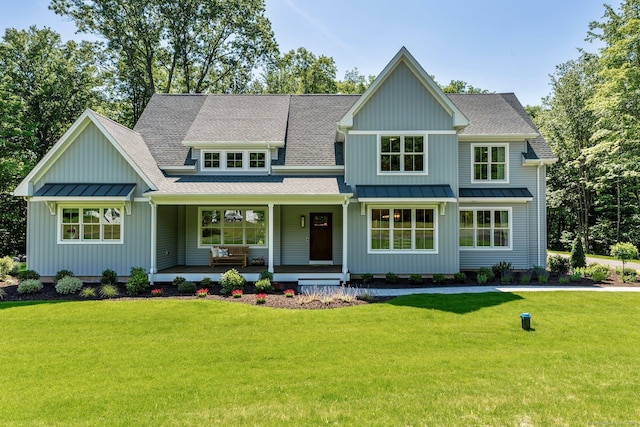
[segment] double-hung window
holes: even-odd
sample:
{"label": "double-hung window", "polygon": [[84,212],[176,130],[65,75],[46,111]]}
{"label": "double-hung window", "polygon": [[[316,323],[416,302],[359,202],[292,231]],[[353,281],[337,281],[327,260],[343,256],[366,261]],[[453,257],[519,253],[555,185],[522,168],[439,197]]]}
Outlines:
{"label": "double-hung window", "polygon": [[225,150],[215,151],[203,150],[201,154],[201,164],[202,170],[209,171],[231,171],[254,170],[267,170],[267,151],[253,151],[249,150],[241,151],[236,150],[232,151]]}
{"label": "double-hung window", "polygon": [[267,230],[266,213],[266,209],[241,209],[233,207],[218,208],[216,207],[204,207],[199,209],[200,226],[199,229],[199,247],[207,247],[213,245],[246,245],[265,246]]}
{"label": "double-hung window", "polygon": [[123,219],[121,214],[122,210],[121,207],[60,207],[58,218],[59,236],[59,242],[64,243],[122,243],[123,231]]}
{"label": "double-hung window", "polygon": [[434,208],[402,207],[372,207],[369,211],[369,249],[370,253],[383,252],[437,252],[437,247],[436,239],[437,219]]}
{"label": "double-hung window", "polygon": [[468,248],[507,249],[511,247],[511,209],[479,209],[460,209],[460,218],[459,243],[461,248],[466,249]]}
{"label": "double-hung window", "polygon": [[426,147],[424,135],[381,135],[379,141],[379,172],[384,174],[387,173],[426,173]]}
{"label": "double-hung window", "polygon": [[508,144],[494,144],[490,145],[472,144],[472,182],[508,182]]}

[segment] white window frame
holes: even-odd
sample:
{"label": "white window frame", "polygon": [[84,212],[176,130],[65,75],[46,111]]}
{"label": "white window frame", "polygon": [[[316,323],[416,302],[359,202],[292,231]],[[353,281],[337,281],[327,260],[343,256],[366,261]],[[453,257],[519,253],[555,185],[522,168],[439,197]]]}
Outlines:
{"label": "white window frame", "polygon": [[[113,204],[107,203],[103,204],[91,203],[83,203],[81,204],[59,204],[56,217],[56,227],[57,243],[65,245],[83,245],[92,244],[101,245],[124,244],[125,222],[125,207],[121,204]],[[100,239],[82,240],[84,224],[82,222],[83,214],[82,209],[98,209],[102,212],[103,209],[120,209],[120,238],[116,240],[112,239],[104,240],[104,225],[102,213],[100,217]],[[78,239],[63,239],[62,226],[63,228],[63,209],[78,209],[79,220]]]}
{"label": "white window frame", "polygon": [[[367,254],[438,254],[439,249],[438,240],[438,223],[439,213],[437,205],[423,205],[389,204],[382,204],[378,205],[367,205]],[[412,209],[411,239],[412,249],[385,249],[372,249],[372,211],[375,209],[389,209],[391,213],[395,209]],[[415,213],[416,209],[429,209],[433,211],[433,235],[434,249],[415,249],[416,235],[416,215]],[[393,242],[393,230],[394,232],[393,222],[390,222],[390,241]]]}
{"label": "white window frame", "polygon": [[[396,131],[377,133],[377,150],[376,154],[377,158],[377,174],[386,176],[391,175],[428,175],[428,140],[429,134],[423,132],[407,131]],[[423,137],[423,171],[404,171],[404,155],[406,154],[404,150],[404,143],[405,137]],[[400,171],[384,171],[381,169],[382,165],[381,158],[382,154],[381,150],[383,137],[400,137],[401,141],[400,143],[401,149],[399,154],[400,158]]]}
{"label": "white window frame", "polygon": [[[499,183],[509,183],[509,143],[472,143],[471,145],[470,158],[470,182],[476,184]],[[491,147],[505,147],[505,179],[491,179]],[[475,179],[475,148],[479,147],[484,147],[488,148],[488,168],[487,179]]]}
{"label": "white window frame", "polygon": [[[227,149],[225,150],[201,150],[200,155],[200,167],[202,171],[224,171],[228,172],[247,171],[264,171],[268,170],[270,159],[268,150],[255,149],[257,150],[249,149]],[[242,153],[242,167],[227,167],[227,153]],[[219,167],[205,167],[205,155],[208,153],[219,153]],[[265,167],[250,167],[251,157],[254,153],[264,154],[265,158]]]}
{"label": "white window frame", "polygon": [[[457,245],[461,251],[513,251],[513,211],[512,207],[477,207],[465,208],[459,208],[458,217],[458,231],[459,233],[461,228],[460,219],[460,212],[473,211],[473,230],[474,246],[460,246],[460,238],[458,233],[458,240]],[[494,233],[495,229],[494,222],[494,213],[497,211],[507,211],[509,216],[508,226],[509,240],[509,246],[494,246]],[[491,211],[491,227],[489,228],[491,237],[491,246],[477,246],[477,211]]]}
{"label": "white window frame", "polygon": [[[198,227],[198,248],[203,249],[210,248],[213,246],[249,246],[253,248],[267,248],[269,245],[269,211],[267,206],[202,206],[198,208]],[[224,211],[231,210],[243,211],[243,217],[242,221],[243,225],[243,243],[239,244],[228,244],[224,243],[214,244],[202,244],[202,211],[220,210],[224,216]],[[259,211],[263,211],[265,216],[265,235],[264,244],[246,244],[246,221],[245,212],[248,210]],[[221,241],[224,241],[224,225],[221,226]],[[224,224],[224,219],[222,223]]]}

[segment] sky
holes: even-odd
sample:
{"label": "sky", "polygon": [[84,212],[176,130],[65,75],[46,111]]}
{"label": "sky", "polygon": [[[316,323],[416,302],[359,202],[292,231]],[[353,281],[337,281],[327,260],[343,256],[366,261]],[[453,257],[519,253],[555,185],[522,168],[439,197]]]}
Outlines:
{"label": "sky", "polygon": [[[303,47],[315,54],[333,57],[338,69],[338,78],[343,79],[345,71],[357,68],[363,75],[378,75],[400,48],[404,45],[429,74],[434,75],[439,83],[446,84],[452,80],[462,80],[474,86],[494,92],[514,92],[524,105],[540,105],[542,98],[550,94],[550,76],[557,65],[578,57],[578,48],[596,53],[597,45],[584,41],[590,21],[600,21],[604,13],[603,0],[327,0],[266,0],[266,15],[270,20],[281,52]],[[64,40],[88,38],[76,33],[74,23],[48,10],[49,0],[0,0],[0,35],[8,28],[25,29],[32,25],[47,26],[60,33]],[[605,2],[618,9],[620,0],[610,0]]]}

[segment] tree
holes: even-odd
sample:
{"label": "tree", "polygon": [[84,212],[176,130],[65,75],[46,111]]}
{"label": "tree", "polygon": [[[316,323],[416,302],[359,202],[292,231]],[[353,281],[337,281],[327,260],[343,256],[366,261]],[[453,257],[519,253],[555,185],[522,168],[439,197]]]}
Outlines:
{"label": "tree", "polygon": [[619,243],[611,246],[610,251],[611,256],[622,261],[623,276],[624,274],[625,262],[634,259],[638,257],[638,250],[636,246],[629,242]]}
{"label": "tree", "polygon": [[576,236],[571,250],[570,257],[570,262],[572,269],[578,268],[582,268],[586,267],[586,258],[582,242],[581,236]]}
{"label": "tree", "polygon": [[484,94],[490,92],[487,90],[478,88],[471,85],[466,82],[459,80],[451,80],[447,86],[440,85],[444,93],[450,93],[457,94],[457,93],[464,94],[462,93],[471,94]]}
{"label": "tree", "polygon": [[264,89],[265,93],[288,94],[324,94],[337,92],[336,76],[337,70],[333,58],[322,55],[317,57],[311,52],[302,47],[292,50],[284,54],[268,67],[264,75]]}
{"label": "tree", "polygon": [[367,77],[359,73],[358,68],[353,68],[355,69],[345,71],[345,75],[343,80],[337,82],[337,92],[343,94],[362,94],[374,80],[376,76],[370,75]]}
{"label": "tree", "polygon": [[128,124],[134,124],[154,92],[200,93],[243,92],[250,86],[253,71],[262,64],[273,60],[277,49],[269,21],[265,16],[265,0],[183,0],[178,2],[171,0],[52,0],[50,8],[58,14],[72,18],[80,31],[104,37],[114,69],[115,86],[128,103],[129,107],[125,118]]}

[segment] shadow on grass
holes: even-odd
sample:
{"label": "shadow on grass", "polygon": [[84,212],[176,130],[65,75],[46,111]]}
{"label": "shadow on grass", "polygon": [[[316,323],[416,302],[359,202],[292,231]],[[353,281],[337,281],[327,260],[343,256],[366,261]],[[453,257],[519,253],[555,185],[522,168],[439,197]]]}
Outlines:
{"label": "shadow on grass", "polygon": [[513,293],[491,292],[489,293],[445,294],[424,294],[404,296],[398,297],[385,302],[390,305],[439,310],[459,314],[463,314],[473,312],[485,308],[499,305],[510,302],[525,299],[522,297]]}
{"label": "shadow on grass", "polygon": [[71,300],[33,300],[29,301],[5,301],[7,302],[0,301],[0,310],[12,308],[15,308],[31,306],[47,304],[56,304],[72,302]]}

